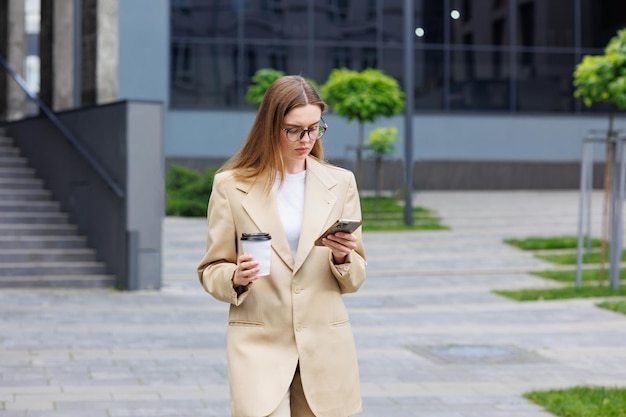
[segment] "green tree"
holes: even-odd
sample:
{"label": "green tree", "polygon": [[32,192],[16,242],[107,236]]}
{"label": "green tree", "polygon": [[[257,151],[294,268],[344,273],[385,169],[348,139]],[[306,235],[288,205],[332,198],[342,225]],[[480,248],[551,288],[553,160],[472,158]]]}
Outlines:
{"label": "green tree", "polygon": [[376,69],[366,69],[360,72],[342,68],[333,70],[330,74],[327,82],[320,87],[321,95],[329,104],[334,112],[350,121],[356,119],[359,123],[359,132],[356,150],[357,154],[357,182],[362,183],[362,153],[364,146],[364,123],[373,122],[381,116],[390,117],[402,112],[405,104],[403,91],[399,87],[397,80]]}
{"label": "green tree", "polygon": [[393,127],[380,127],[371,131],[365,146],[374,154],[376,170],[376,183],[374,212],[376,213],[377,200],[383,185],[383,160],[384,156],[395,151],[395,147],[394,143],[399,139],[397,128]]}
{"label": "green tree", "polygon": [[253,83],[249,86],[245,97],[248,102],[254,105],[258,108],[262,100],[265,93],[272,82],[285,75],[285,73],[281,71],[269,68],[264,68],[256,71],[252,78]]}
{"label": "green tree", "polygon": [[[245,97],[248,102],[254,105],[258,108],[266,91],[273,82],[279,78],[286,75],[284,72],[270,68],[264,68],[256,71],[252,78],[251,77],[253,83],[249,86]],[[318,85],[314,80],[305,77],[308,82],[315,88],[318,89]]]}
{"label": "green tree", "polygon": [[573,83],[575,87],[574,96],[583,99],[585,105],[590,106],[595,103],[604,102],[609,104],[609,113],[608,130],[606,140],[606,156],[604,180],[604,195],[602,221],[602,239],[599,282],[602,286],[609,228],[608,211],[611,188],[612,166],[615,145],[612,139],[617,135],[614,129],[614,119],[617,109],[626,109],[626,29],[622,29],[609,41],[605,48],[604,54],[595,56],[588,55],[583,57],[582,61],[575,67]]}

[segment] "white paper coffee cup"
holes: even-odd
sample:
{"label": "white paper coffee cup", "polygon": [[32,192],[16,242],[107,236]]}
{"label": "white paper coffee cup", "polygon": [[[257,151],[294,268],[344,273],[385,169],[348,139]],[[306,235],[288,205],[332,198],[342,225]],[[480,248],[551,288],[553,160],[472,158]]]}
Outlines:
{"label": "white paper coffee cup", "polygon": [[262,276],[269,275],[270,271],[271,245],[271,236],[267,233],[242,233],[241,237],[241,241],[244,254],[251,255],[255,260],[259,262],[259,267],[260,269],[257,275]]}

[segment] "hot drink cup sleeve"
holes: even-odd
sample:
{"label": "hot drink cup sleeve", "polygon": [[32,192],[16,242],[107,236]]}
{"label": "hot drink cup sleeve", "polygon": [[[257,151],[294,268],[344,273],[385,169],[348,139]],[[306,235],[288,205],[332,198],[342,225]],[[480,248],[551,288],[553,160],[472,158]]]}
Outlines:
{"label": "hot drink cup sleeve", "polygon": [[271,245],[271,236],[267,233],[242,233],[241,238],[242,249],[244,254],[251,255],[254,259],[254,260],[259,262],[259,269],[258,276],[264,276],[269,275],[270,271]]}

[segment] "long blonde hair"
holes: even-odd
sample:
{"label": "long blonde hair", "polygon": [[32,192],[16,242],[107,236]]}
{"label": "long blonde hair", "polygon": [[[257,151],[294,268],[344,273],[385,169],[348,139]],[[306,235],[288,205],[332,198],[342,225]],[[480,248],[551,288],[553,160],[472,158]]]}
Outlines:
{"label": "long blonde hair", "polygon": [[[255,120],[244,143],[235,155],[228,160],[220,170],[233,170],[233,175],[239,180],[252,179],[265,181],[265,189],[268,194],[277,177],[282,181],[284,177],[285,168],[280,149],[281,130],[285,116],[294,108],[310,104],[319,106],[322,112],[326,111],[328,107],[326,103],[322,101],[314,87],[303,77],[295,75],[288,75],[280,78],[273,82],[266,92],[258,109]],[[319,160],[324,161],[323,146],[321,140],[315,140],[310,155]]]}

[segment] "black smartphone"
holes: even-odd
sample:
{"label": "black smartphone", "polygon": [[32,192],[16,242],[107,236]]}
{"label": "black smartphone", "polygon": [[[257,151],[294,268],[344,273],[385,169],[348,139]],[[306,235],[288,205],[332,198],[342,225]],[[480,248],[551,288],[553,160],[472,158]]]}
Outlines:
{"label": "black smartphone", "polygon": [[344,232],[351,233],[358,229],[362,224],[362,220],[348,219],[339,219],[330,227],[323,233],[320,236],[315,242],[315,246],[323,246],[322,239],[327,236],[339,232]]}

